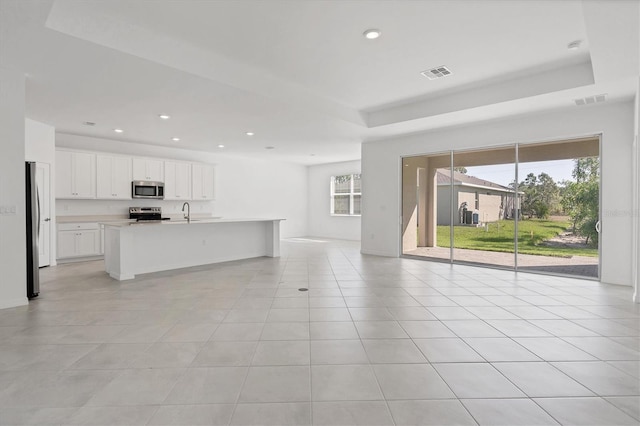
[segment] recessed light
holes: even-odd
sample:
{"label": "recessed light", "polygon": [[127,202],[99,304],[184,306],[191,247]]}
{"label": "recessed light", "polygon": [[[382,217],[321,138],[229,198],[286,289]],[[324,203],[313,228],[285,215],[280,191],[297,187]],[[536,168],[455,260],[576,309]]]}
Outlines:
{"label": "recessed light", "polygon": [[381,31],[376,29],[367,29],[363,34],[365,38],[370,39],[370,40],[379,38],[381,35]]}
{"label": "recessed light", "polygon": [[220,144],[219,143],[218,148],[223,148],[226,146],[222,144]]}
{"label": "recessed light", "polygon": [[582,41],[580,40],[575,40],[568,44],[567,47],[570,50],[576,50],[580,48]]}
{"label": "recessed light", "polygon": [[114,132],[118,133],[122,133],[125,132],[121,129],[117,128],[113,130],[115,131]]}
{"label": "recessed light", "polygon": [[265,149],[270,150],[275,149],[275,147],[273,146],[266,146]]}
{"label": "recessed light", "polygon": [[178,142],[176,141],[180,141],[180,138],[176,137],[173,137],[172,140],[173,141]]}
{"label": "recessed light", "polygon": [[159,118],[163,120],[167,120],[171,118],[171,116],[166,114],[161,114],[160,113]]}
{"label": "recessed light", "polygon": [[249,136],[253,136],[256,134],[253,132],[246,132],[246,135]]}
{"label": "recessed light", "polygon": [[91,126],[95,126],[96,123],[94,122],[86,121],[82,123],[84,124],[82,125]]}

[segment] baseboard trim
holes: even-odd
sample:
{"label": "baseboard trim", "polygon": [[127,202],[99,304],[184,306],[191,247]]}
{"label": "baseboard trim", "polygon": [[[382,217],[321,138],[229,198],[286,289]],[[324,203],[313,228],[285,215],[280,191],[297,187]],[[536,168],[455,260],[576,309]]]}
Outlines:
{"label": "baseboard trim", "polygon": [[398,256],[393,253],[388,252],[384,251],[368,250],[361,249],[359,253],[367,255],[372,255],[384,257],[388,257],[397,258]]}
{"label": "baseboard trim", "polygon": [[0,309],[6,309],[15,307],[28,305],[28,300],[29,299],[26,297],[21,298],[4,300],[0,300]]}

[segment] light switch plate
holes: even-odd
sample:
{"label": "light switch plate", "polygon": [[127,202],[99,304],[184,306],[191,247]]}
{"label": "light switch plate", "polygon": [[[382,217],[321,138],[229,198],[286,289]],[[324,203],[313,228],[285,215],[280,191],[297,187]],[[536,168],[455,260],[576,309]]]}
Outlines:
{"label": "light switch plate", "polygon": [[16,213],[16,207],[15,205],[9,206],[11,205],[2,205],[4,206],[0,206],[0,215],[15,215]]}

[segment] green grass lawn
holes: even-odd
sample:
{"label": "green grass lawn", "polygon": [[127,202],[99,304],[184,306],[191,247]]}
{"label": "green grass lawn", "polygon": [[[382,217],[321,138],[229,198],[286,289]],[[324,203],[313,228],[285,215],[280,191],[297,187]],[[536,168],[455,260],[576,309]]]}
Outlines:
{"label": "green grass lawn", "polygon": [[[528,254],[561,257],[567,257],[575,255],[597,257],[598,253],[597,248],[571,248],[549,247],[538,244],[561,233],[570,227],[570,222],[535,219],[518,221],[518,252],[522,254]],[[490,223],[488,233],[484,227],[479,228],[460,226],[454,226],[454,248],[513,253],[514,249],[513,239],[515,223],[509,220],[502,220],[498,222]],[[437,243],[439,247],[450,247],[450,235],[449,226],[437,226]]]}

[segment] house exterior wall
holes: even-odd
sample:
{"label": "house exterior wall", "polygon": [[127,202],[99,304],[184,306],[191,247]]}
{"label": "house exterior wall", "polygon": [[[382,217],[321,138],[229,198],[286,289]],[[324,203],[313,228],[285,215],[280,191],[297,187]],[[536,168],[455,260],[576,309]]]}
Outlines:
{"label": "house exterior wall", "polygon": [[[437,226],[446,226],[450,224],[451,220],[451,194],[450,185],[445,186],[439,185],[437,191]],[[457,192],[458,188],[454,188],[454,199],[457,204]]]}
{"label": "house exterior wall", "polygon": [[[483,192],[478,188],[479,196],[479,220],[483,222],[495,222],[501,218],[500,213],[502,212],[501,205],[503,205],[503,194],[495,191],[486,190]],[[448,226],[451,221],[450,209],[451,207],[450,186],[440,185],[438,189],[437,222],[438,226]],[[456,210],[454,216],[454,224],[461,224],[460,219],[459,210],[462,203],[467,202],[468,210],[474,210],[475,204],[475,189],[457,185],[459,186],[454,186],[454,206]]]}
{"label": "house exterior wall", "polygon": [[483,222],[494,222],[500,219],[501,207],[503,200],[503,194],[489,191],[483,192],[479,193],[479,220]]}
{"label": "house exterior wall", "polygon": [[475,191],[471,192],[470,193],[468,188],[460,187],[456,186],[454,190],[455,191],[456,203],[454,203],[454,208],[456,209],[454,217],[455,223],[456,225],[461,223],[460,216],[460,208],[463,203],[467,202],[467,210],[473,211],[475,208],[475,203],[476,195],[475,197]]}

